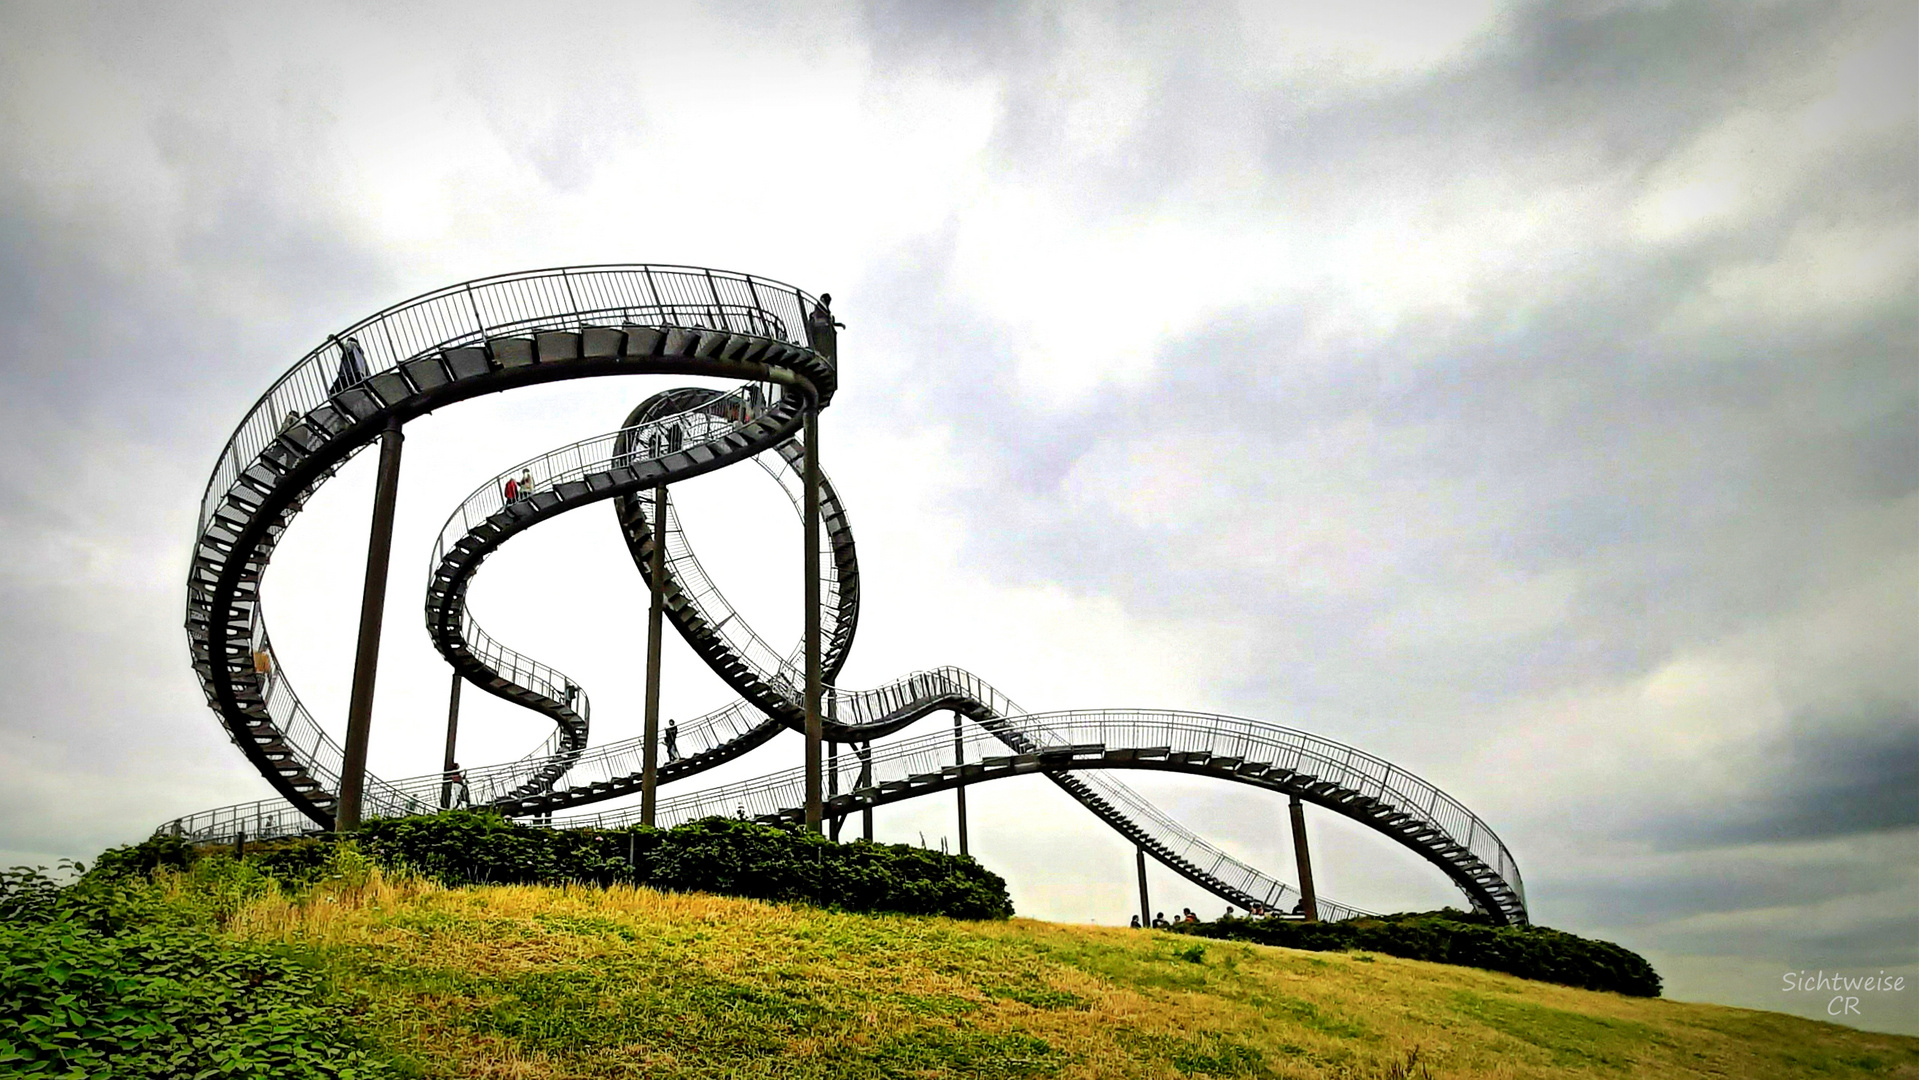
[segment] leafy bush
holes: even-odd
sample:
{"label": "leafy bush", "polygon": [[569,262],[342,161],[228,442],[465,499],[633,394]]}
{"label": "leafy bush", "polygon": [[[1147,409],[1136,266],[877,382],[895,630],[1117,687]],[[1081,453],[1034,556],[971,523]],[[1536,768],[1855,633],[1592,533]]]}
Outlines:
{"label": "leafy bush", "polygon": [[1329,923],[1227,919],[1209,923],[1181,924],[1174,929],[1184,933],[1317,951],[1368,950],[1398,957],[1475,967],[1582,988],[1648,997],[1661,995],[1661,978],[1643,957],[1618,945],[1537,926],[1494,926],[1484,916],[1451,910],[1362,918]]}
{"label": "leafy bush", "polygon": [[102,854],[96,862],[95,872],[118,876],[133,875],[149,877],[158,869],[186,870],[198,860],[200,853],[182,838],[166,835],[157,835],[137,844],[110,849]]}
{"label": "leafy bush", "polygon": [[666,830],[557,830],[520,825],[484,812],[456,812],[367,822],[357,838],[366,852],[384,863],[406,866],[450,884],[497,883],[628,882],[665,890],[700,891],[770,900],[812,902],[854,911],[889,912],[976,919],[1009,917],[1013,910],[1002,879],[969,858],[900,845],[840,844],[798,828],[771,826],[725,818],[708,818]]}
{"label": "leafy bush", "polygon": [[129,871],[139,864],[131,859],[62,888],[42,874],[16,867],[0,884],[0,1015],[9,1019],[0,1033],[0,1073],[10,1076],[165,1078],[366,1078],[388,1074],[345,1034],[342,1008],[328,998],[319,975],[270,950],[220,939],[196,914],[165,903],[160,888]]}

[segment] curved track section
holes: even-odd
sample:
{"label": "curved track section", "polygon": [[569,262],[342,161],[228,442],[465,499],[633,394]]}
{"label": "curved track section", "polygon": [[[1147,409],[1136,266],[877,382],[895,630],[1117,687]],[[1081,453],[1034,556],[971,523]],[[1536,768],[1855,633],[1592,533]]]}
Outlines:
{"label": "curved track section", "polygon": [[[486,558],[509,538],[548,518],[609,499],[644,576],[655,544],[665,543],[664,605],[680,633],[742,699],[680,726],[682,757],[661,764],[662,784],[731,759],[802,722],[800,653],[778,653],[748,627],[698,564],[668,498],[664,537],[652,536],[649,492],[743,460],[757,460],[798,505],[799,427],[807,404],[829,400],[836,378],[833,355],[789,340],[813,307],[805,293],[757,278],[684,268],[634,266],[545,271],[474,282],[410,301],[347,329],[275,383],[229,442],[206,492],[189,589],[188,632],[207,697],[238,744],[285,796],[174,821],[180,835],[281,835],[330,824],[342,752],[299,703],[277,662],[258,602],[259,580],[279,535],[312,492],[386,427],[464,397],[555,379],[626,373],[685,373],[742,379],[735,390],[672,390],[645,401],[618,431],[572,444],[518,465],[473,493],[450,517],[435,548],[425,613],[434,644],[467,681],[550,718],[554,735],[521,760],[466,772],[474,802],[536,815],[638,791],[642,747],[636,738],[588,749],[589,702],[574,680],[492,639],[466,609],[467,586]],[[1439,866],[1479,908],[1506,922],[1526,921],[1523,887],[1511,855],[1482,821],[1435,787],[1376,758],[1301,732],[1236,718],[1143,710],[1029,714],[968,672],[946,667],[858,693],[829,686],[824,703],[829,739],[866,744],[828,779],[834,815],[998,777],[1042,773],[1174,871],[1236,904],[1284,907],[1290,888],[1217,850],[1106,773],[1123,768],[1186,772],[1265,787],[1323,805],[1386,834]],[[829,684],[845,662],[857,626],[859,578],[850,525],[836,491],[822,483],[823,658]],[[663,823],[719,811],[787,821],[800,814],[796,770],[663,801]],[[437,773],[393,783],[367,778],[368,816],[436,810],[443,778]],[[970,717],[978,727],[959,745],[946,733],[873,750],[870,741],[941,710]],[[1321,900],[1334,917],[1358,910]],[[622,823],[631,813],[577,820]]]}
{"label": "curved track section", "polygon": [[[635,265],[555,269],[483,279],[417,297],[347,327],[290,369],[259,399],[225,446],[203,496],[189,575],[186,620],[192,661],[207,698],[235,743],[299,813],[323,827],[331,825],[343,753],[301,703],[279,665],[259,604],[261,580],[278,539],[314,491],[386,428],[462,399],[536,383],[613,374],[694,374],[760,381],[780,388],[779,401],[829,401],[837,382],[834,361],[800,341],[815,299],[789,286],[752,276],[685,267]],[[528,676],[538,701],[525,701],[556,720],[555,737],[531,753],[537,777],[553,773],[585,743],[586,715],[542,691],[567,685],[557,673],[538,669],[475,629],[461,640],[469,653]],[[369,778],[368,812],[401,812],[409,805],[404,793]],[[771,445],[791,433],[775,424],[726,436]]]}

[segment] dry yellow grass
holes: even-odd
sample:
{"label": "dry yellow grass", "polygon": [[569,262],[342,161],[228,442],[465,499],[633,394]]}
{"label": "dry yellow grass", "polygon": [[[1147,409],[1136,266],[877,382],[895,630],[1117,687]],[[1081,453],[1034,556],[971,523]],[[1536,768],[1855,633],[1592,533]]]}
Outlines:
{"label": "dry yellow grass", "polygon": [[1468,969],[1374,956],[1309,953],[1147,932],[1013,920],[1004,924],[838,914],[802,907],[628,888],[495,887],[448,889],[372,873],[360,882],[331,886],[298,903],[273,895],[244,904],[229,920],[229,932],[307,949],[365,1001],[367,1030],[430,1077],[1127,1077],[1432,1078],[1629,1077],[1919,1077],[1919,1040],[1866,1033],[1777,1014],[1587,992]]}

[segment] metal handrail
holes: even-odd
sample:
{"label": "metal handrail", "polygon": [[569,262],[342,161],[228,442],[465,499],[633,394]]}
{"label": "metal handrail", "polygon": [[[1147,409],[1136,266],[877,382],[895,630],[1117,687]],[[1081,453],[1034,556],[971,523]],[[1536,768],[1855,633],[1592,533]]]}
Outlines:
{"label": "metal handrail", "polygon": [[[447,350],[550,331],[645,327],[708,331],[800,344],[798,330],[818,301],[800,289],[764,278],[694,267],[637,264],[558,268],[492,276],[422,294],[348,326],[282,374],[254,404],[226,442],[203,492],[196,542],[189,564],[187,626],[204,686],[217,712],[233,706],[215,688],[228,681],[246,718],[226,717],[234,739],[254,745],[263,771],[292,779],[296,790],[316,790],[316,805],[324,805],[338,781],[340,747],[314,721],[275,666],[267,678],[235,668],[232,649],[215,656],[208,646],[215,618],[264,643],[268,634],[254,594],[215,613],[208,604],[212,580],[202,564],[219,567],[242,519],[257,513],[258,492],[276,482],[277,469],[332,440],[354,416],[400,389],[412,393],[409,378],[384,374]],[[346,460],[366,447],[351,445],[292,500],[294,511]],[[272,531],[246,554],[265,562],[277,537]],[[558,731],[534,753],[543,759],[564,748]],[[808,349],[809,363],[833,364],[833,357]],[[500,647],[493,654],[505,664],[516,660]],[[369,798],[380,790],[378,779],[369,779]],[[297,773],[267,762],[297,765]],[[258,705],[244,704],[257,691]]]}
{"label": "metal handrail", "polygon": [[[817,302],[797,289],[753,277],[686,267],[636,265],[569,268],[501,275],[427,293],[357,322],[302,359],[263,394],[228,440],[202,498],[201,543],[219,543],[214,517],[230,500],[252,506],[238,489],[245,474],[257,491],[273,471],[265,456],[293,426],[317,421],[344,432],[325,407],[360,394],[359,406],[410,382],[380,375],[445,350],[548,331],[666,325],[791,341],[792,328],[805,326]],[[1506,846],[1456,799],[1374,756],[1301,732],[1231,717],[1149,710],[1027,714],[982,680],[957,668],[940,668],[860,692],[828,687],[823,706],[840,730],[884,729],[937,707],[961,706],[982,727],[972,738],[982,747],[988,739],[1024,755],[1109,735],[1138,750],[1147,736],[1195,752],[1244,758],[1252,748],[1274,765],[1312,776],[1450,839],[1444,857],[1461,853],[1498,873],[1524,908],[1523,882]],[[590,708],[584,692],[564,673],[504,645],[478,625],[465,605],[465,578],[456,573],[435,603],[466,657],[501,679],[562,707],[548,710],[562,723],[535,751],[520,760],[467,771],[474,801],[509,803],[538,792],[595,794],[620,788],[638,771],[639,740],[584,748]],[[705,399],[693,407],[548,452],[503,473],[456,508],[437,538],[432,557],[438,573],[473,530],[518,519],[501,488],[510,476],[528,500],[591,477],[605,490],[604,475],[725,439],[751,423],[749,404],[781,400],[782,387],[764,383]],[[653,541],[663,547],[672,582],[724,646],[790,709],[804,683],[801,650],[778,653],[742,620],[697,560],[669,499],[667,527]],[[1101,817],[1150,841],[1156,854],[1250,895],[1282,895],[1286,887],[1207,843],[1119,782],[1097,771],[1073,776],[1068,789],[1104,805]],[[274,660],[257,683],[234,673],[234,682],[256,690],[276,744],[304,770],[298,783],[337,786],[342,752],[299,701]],[[766,734],[773,723],[742,701],[680,726],[680,748],[697,758]],[[437,807],[445,777],[438,773],[395,782],[368,778],[368,813],[408,813]],[[207,828],[247,821],[262,829],[294,827],[283,801],[264,800],[194,816]],[[842,650],[851,640],[851,621],[840,635],[839,581],[822,596],[822,632]],[[257,648],[273,655],[256,597],[240,606]],[[782,451],[783,469],[758,459],[797,505],[793,458]],[[753,789],[753,800],[784,798],[792,777],[779,773]],[[925,764],[909,741],[888,749],[887,767]],[[189,628],[195,625],[194,597],[210,577],[190,583]],[[943,733],[926,741],[953,753],[952,740]],[[298,497],[302,500],[337,468],[337,461]],[[694,806],[707,792],[668,802]],[[738,786],[714,790],[747,798]]]}
{"label": "metal handrail", "polygon": [[283,374],[256,401],[222,449],[202,497],[198,525],[202,532],[237,477],[279,435],[286,416],[305,416],[338,393],[408,361],[440,351],[538,329],[665,324],[690,328],[702,327],[802,343],[796,334],[817,299],[793,286],[753,275],[668,264],[612,264],[535,270],[477,279],[420,294],[358,321],[332,335]]}

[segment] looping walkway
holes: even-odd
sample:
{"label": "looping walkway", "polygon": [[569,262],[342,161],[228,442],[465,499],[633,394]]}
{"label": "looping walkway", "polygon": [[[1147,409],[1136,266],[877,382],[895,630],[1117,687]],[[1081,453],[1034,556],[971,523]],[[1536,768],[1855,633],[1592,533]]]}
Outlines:
{"label": "looping walkway", "polygon": [[[343,751],[299,702],[273,650],[259,602],[259,583],[277,540],[310,495],[387,426],[469,397],[544,381],[621,374],[698,374],[737,380],[734,390],[680,389],[647,398],[618,430],[561,447],[505,471],[454,508],[434,547],[425,612],[433,643],[464,680],[549,718],[553,734],[519,760],[464,771],[473,803],[517,815],[544,815],[639,791],[642,747],[636,738],[589,747],[590,705],[584,688],[560,671],[512,649],[482,629],[465,604],[469,583],[492,551],[538,523],[583,506],[610,500],[636,566],[648,576],[655,543],[664,543],[664,610],[687,642],[740,697],[740,701],[677,725],[677,758],[660,764],[662,785],[700,772],[804,724],[802,654],[775,650],[748,625],[700,566],[668,497],[662,537],[651,533],[651,492],[742,461],[756,461],[799,508],[800,424],[809,405],[828,403],[837,384],[835,349],[798,340],[817,301],[800,290],[762,278],[679,266],[577,267],[496,277],[429,293],[354,324],[300,362],[260,398],[222,452],[203,499],[188,595],[187,625],[196,673],[229,734],[283,797],[183,817],[161,829],[199,840],[287,835],[333,825]],[[1369,754],[1298,731],[1244,718],[1126,709],[1029,714],[970,672],[942,667],[861,692],[834,687],[857,632],[860,581],[850,519],[831,481],[821,478],[821,607],[826,737],[860,751],[840,756],[827,781],[829,816],[1015,775],[1044,774],[1118,832],[1179,874],[1240,906],[1290,907],[1291,887],[1227,855],[1120,783],[1115,770],[1146,769],[1202,775],[1293,795],[1362,822],[1432,861],[1481,909],[1508,923],[1527,920],[1523,884],[1512,856],[1485,822],[1433,785]],[[803,773],[791,770],[660,801],[661,825],[715,813],[788,821],[803,817]],[[393,782],[367,778],[367,816],[437,811],[445,777],[435,773]],[[949,710],[973,720],[972,729],[872,745],[921,718]],[[583,824],[629,824],[632,810],[563,820]],[[1319,899],[1329,918],[1360,910]]]}

